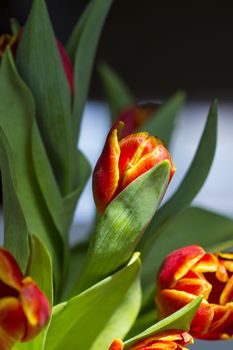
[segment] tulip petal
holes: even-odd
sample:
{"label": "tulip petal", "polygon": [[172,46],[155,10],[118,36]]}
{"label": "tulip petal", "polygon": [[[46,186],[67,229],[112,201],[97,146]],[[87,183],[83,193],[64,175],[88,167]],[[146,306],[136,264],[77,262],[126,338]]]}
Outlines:
{"label": "tulip petal", "polygon": [[[193,295],[182,291],[171,290],[169,289],[165,289],[160,291],[156,299],[156,303],[158,307],[159,313],[162,319],[163,318],[175,312],[192,301],[197,297]],[[206,300],[202,300],[202,301],[192,322],[191,327],[193,334],[197,334],[204,333],[208,330],[209,326],[213,319],[214,315],[214,311]]]}
{"label": "tulip petal", "polygon": [[177,290],[182,291],[198,296],[203,296],[207,300],[212,289],[212,287],[210,283],[204,279],[200,279],[194,278],[196,279],[188,278],[179,279],[174,288]]}
{"label": "tulip petal", "polygon": [[[169,159],[171,163],[172,164],[170,156],[168,152],[164,146],[160,145],[158,145],[153,152],[144,154],[141,159],[134,165],[126,171],[125,172],[124,178],[122,180],[121,186],[121,190],[122,190],[138,177],[147,171],[151,169],[157,164],[158,164],[164,160]],[[169,182],[175,171],[175,169],[173,165],[171,168]],[[143,153],[145,152],[145,148],[142,152]]]}
{"label": "tulip petal", "polygon": [[159,282],[160,288],[172,288],[176,283],[179,279],[186,275],[190,268],[191,268],[205,255],[205,251],[201,247],[194,245],[182,248],[181,248],[173,252],[167,256],[161,268],[159,276]]}
{"label": "tulip petal", "polygon": [[139,132],[141,133],[132,134],[126,137],[119,142],[120,150],[119,166],[119,170],[120,178],[124,175],[125,171],[130,168],[137,163],[142,156],[153,151],[160,143],[160,141],[154,137],[149,135],[147,132]]}
{"label": "tulip petal", "polygon": [[43,293],[40,290],[35,282],[29,277],[28,277],[23,280],[23,287],[20,295],[20,299],[22,303],[23,310],[27,318],[28,323],[27,331],[23,339],[24,341],[31,339],[40,332],[41,328],[47,323],[50,317],[50,307],[47,299]]}
{"label": "tulip petal", "polygon": [[123,126],[123,122],[119,122],[111,129],[109,133],[102,153],[100,157],[97,162],[96,166],[94,170],[93,179],[93,193],[97,209],[102,213],[103,213],[106,207],[113,198],[118,185],[119,177],[118,163],[120,155],[120,148],[118,142],[118,134],[121,130]]}
{"label": "tulip petal", "polygon": [[220,305],[225,305],[227,303],[232,301],[233,299],[233,274],[226,284],[224,288],[220,297]]}
{"label": "tulip petal", "polygon": [[21,306],[19,300],[13,297],[4,298],[0,299],[0,350],[10,350],[15,342],[21,341],[23,337],[26,330],[26,319]]}
{"label": "tulip petal", "polygon": [[156,350],[163,349],[186,349],[182,346],[188,344],[193,343],[193,339],[191,335],[188,333],[183,331],[175,330],[167,330],[163,332],[160,332],[152,336],[143,339],[136,343],[130,350],[141,350],[158,349]]}
{"label": "tulip petal", "polygon": [[193,266],[193,270],[199,272],[203,273],[210,272],[216,272],[218,268],[218,259],[213,255],[215,254],[210,254],[206,253],[198,262],[194,268]]}
{"label": "tulip petal", "polygon": [[111,345],[109,349],[110,350],[123,350],[124,346],[123,342],[119,339],[115,339]]}
{"label": "tulip petal", "polygon": [[5,284],[17,290],[19,292],[22,286],[22,280],[23,276],[19,268],[17,263],[11,254],[6,250],[2,248],[0,248],[0,280]]}

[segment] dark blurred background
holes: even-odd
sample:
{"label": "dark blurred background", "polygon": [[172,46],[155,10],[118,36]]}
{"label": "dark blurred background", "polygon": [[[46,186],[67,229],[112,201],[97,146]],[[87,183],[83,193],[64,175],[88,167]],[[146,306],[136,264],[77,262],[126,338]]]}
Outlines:
{"label": "dark blurred background", "polygon": [[[233,2],[228,0],[214,1],[185,1],[125,0],[115,0],[105,26],[99,48],[97,58],[105,60],[119,71],[132,89],[139,98],[166,98],[179,88],[183,89],[187,92],[190,99],[208,99],[216,96],[223,100],[229,100],[232,96],[233,74]],[[76,20],[88,2],[87,0],[72,1],[68,0],[48,0],[47,2],[56,34],[65,42],[74,25]],[[14,16],[24,23],[31,4],[31,0],[0,0],[0,32],[9,30],[8,19]],[[95,73],[92,84],[91,93],[92,98],[101,98],[99,83]]]}

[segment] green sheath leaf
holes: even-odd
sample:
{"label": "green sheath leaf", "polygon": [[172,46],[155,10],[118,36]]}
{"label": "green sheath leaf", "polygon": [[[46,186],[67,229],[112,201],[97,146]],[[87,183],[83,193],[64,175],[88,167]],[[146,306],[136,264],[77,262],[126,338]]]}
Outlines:
{"label": "green sheath leaf", "polygon": [[101,216],[97,227],[96,232],[91,241],[86,263],[77,286],[74,292],[81,291],[89,287],[117,270],[125,264],[130,258],[137,244],[159,205],[165,192],[168,182],[170,171],[170,165],[169,161],[164,161],[139,177],[134,181],[111,202],[106,209],[104,215]]}

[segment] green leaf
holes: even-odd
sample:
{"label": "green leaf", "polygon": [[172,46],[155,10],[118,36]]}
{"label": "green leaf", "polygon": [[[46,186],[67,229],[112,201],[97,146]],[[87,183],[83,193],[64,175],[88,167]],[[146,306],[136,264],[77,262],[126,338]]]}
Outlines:
{"label": "green leaf", "polygon": [[[9,182],[8,184],[15,193],[14,197],[18,199],[18,203],[13,205],[20,206],[20,210],[23,214],[27,227],[27,231],[38,236],[46,246],[54,261],[57,281],[59,277],[61,268],[60,263],[63,250],[63,246],[60,235],[55,228],[53,221],[49,215],[39,188],[36,176],[32,166],[31,143],[31,138],[35,112],[33,100],[30,91],[19,77],[15,69],[9,49],[2,59],[0,75],[0,126],[2,130],[1,135],[2,146],[4,147],[4,152],[7,157],[9,164],[10,178],[13,179],[13,184]],[[25,233],[20,236],[18,230],[17,226],[12,227],[10,237],[5,238],[17,251],[16,257],[23,253],[19,248],[24,244],[23,254],[25,251]],[[10,230],[6,230],[6,237]],[[10,190],[5,187],[3,191]],[[4,165],[1,171],[5,171]],[[8,241],[12,239],[12,244]]]}
{"label": "green leaf", "polygon": [[86,7],[82,14],[78,20],[68,40],[66,47],[66,49],[68,53],[70,58],[74,61],[76,52],[79,42],[81,35],[85,25],[87,19],[91,12],[93,1],[90,1],[86,6]]}
{"label": "green leaf", "polygon": [[141,296],[139,276],[140,270],[140,265],[139,254],[135,253],[128,265],[113,275],[108,277],[81,294],[60,305],[55,308],[50,327],[48,332],[45,350],[81,349],[96,350],[103,349],[107,349],[113,338],[117,337],[123,338],[132,325],[137,315],[140,306]]}
{"label": "green leaf", "polygon": [[151,281],[154,281],[156,275],[160,266],[166,255],[172,251],[185,246],[195,244],[200,245],[208,251],[210,247],[214,246],[222,242],[233,239],[233,220],[204,209],[198,208],[189,208],[181,213],[173,217],[173,219],[169,221],[167,225],[161,227],[159,235],[152,246],[148,255],[143,260],[143,271],[142,276],[144,285],[151,285]]}
{"label": "green leaf", "polygon": [[[76,150],[75,156],[74,167],[74,171],[73,186],[74,190],[67,195],[63,200],[65,209],[65,214],[67,221],[67,227],[69,228],[72,221],[75,208],[85,186],[90,176],[91,172],[91,167],[89,162],[85,156],[80,150]],[[66,229],[67,233],[69,232],[68,228],[67,230]]]}
{"label": "green leaf", "polygon": [[39,185],[49,212],[51,216],[58,231],[63,239],[66,237],[67,218],[65,214],[65,208],[61,194],[59,189],[52,169],[45,150],[36,122],[33,123],[31,143],[32,151],[32,158],[34,167]]}
{"label": "green leaf", "polygon": [[99,73],[110,110],[112,119],[112,122],[114,122],[121,112],[126,108],[131,106],[135,104],[135,99],[129,89],[119,75],[110,66],[103,62],[98,66]]}
{"label": "green leaf", "polygon": [[75,60],[74,70],[75,82],[75,90],[73,114],[73,120],[74,140],[76,140],[79,134],[81,119],[83,112],[88,93],[89,85],[96,51],[101,32],[103,26],[108,12],[113,1],[114,0],[93,0],[91,6],[91,10],[86,19],[84,28],[81,33],[76,51]]}
{"label": "green leaf", "polygon": [[98,222],[96,231],[91,241],[85,265],[83,270],[75,292],[83,290],[114,272],[126,263],[131,256],[137,244],[161,201],[167,187],[170,171],[170,162],[164,161],[140,176],[121,192],[108,206]]}
{"label": "green leaf", "polygon": [[30,236],[30,257],[29,262],[27,268],[26,274],[34,279],[37,283],[42,291],[44,292],[48,299],[51,306],[53,305],[53,286],[52,267],[52,263],[51,258],[44,244],[40,240],[39,238],[34,235]]}
{"label": "green leaf", "polygon": [[72,137],[71,104],[71,95],[67,79],[49,18],[44,0],[33,0],[30,14],[25,26],[19,46],[17,50],[16,63],[18,69],[21,76],[31,90],[35,99],[36,105],[36,115],[40,131],[55,175],[62,193],[67,194],[71,188],[72,166],[72,157],[74,145]]}
{"label": "green leaf", "polygon": [[[9,158],[12,154],[9,147],[9,144],[3,131],[0,127],[0,160],[1,176],[3,192],[3,203],[4,225],[4,244],[7,249],[11,252],[17,261],[22,271],[25,272],[28,261],[29,255],[29,247],[28,230],[27,226],[17,193],[16,189],[14,171],[11,166],[12,162],[12,156],[10,160]],[[0,119],[1,121],[2,111],[0,105]],[[1,79],[0,81],[0,87],[1,85]],[[0,99],[1,102],[1,96]]]}
{"label": "green leaf", "polygon": [[125,344],[124,349],[126,350],[130,348],[135,342],[147,337],[155,334],[162,331],[172,329],[184,330],[189,331],[190,325],[193,318],[201,302],[202,298],[203,297],[197,297],[196,299],[168,317],[165,318],[136,336],[135,337],[128,340],[123,344]]}
{"label": "green leaf", "polygon": [[[49,301],[52,307],[53,301],[53,291],[52,268],[52,264],[51,259],[48,252],[46,248],[40,240],[35,236],[31,236],[31,254],[27,270],[26,275],[32,277],[36,281],[40,288],[46,295]],[[14,350],[43,350],[45,342],[47,331],[49,325],[44,329],[42,330],[36,338],[26,343],[18,344]]]}
{"label": "green leaf", "polygon": [[178,92],[158,109],[151,117],[147,122],[142,125],[141,130],[146,131],[153,135],[156,135],[165,142],[166,145],[170,145],[169,144],[174,127],[176,118],[178,113],[182,107],[184,103],[185,99],[185,94],[182,92]]}
{"label": "green leaf", "polygon": [[158,212],[157,216],[153,218],[149,227],[144,236],[144,238],[140,249],[144,255],[149,251],[159,232],[157,229],[159,226],[163,225],[174,216],[189,206],[192,201],[200,190],[208,175],[211,167],[214,156],[216,146],[217,130],[217,101],[214,101],[210,108],[206,124],[194,158],[181,184],[173,195]]}

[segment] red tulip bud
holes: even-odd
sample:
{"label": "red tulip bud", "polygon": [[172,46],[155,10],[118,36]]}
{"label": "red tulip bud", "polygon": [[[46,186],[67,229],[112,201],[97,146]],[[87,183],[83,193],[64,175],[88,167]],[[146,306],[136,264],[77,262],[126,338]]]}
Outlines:
{"label": "red tulip bud", "polygon": [[110,131],[107,137],[103,151],[95,166],[93,177],[93,192],[96,205],[99,212],[103,213],[108,204],[123,190],[132,182],[140,176],[164,160],[169,160],[171,166],[170,169],[170,180],[175,172],[175,167],[167,150],[161,140],[153,136],[151,136],[146,132],[141,132],[129,135],[126,137],[119,140],[119,135],[125,123],[118,122]]}

